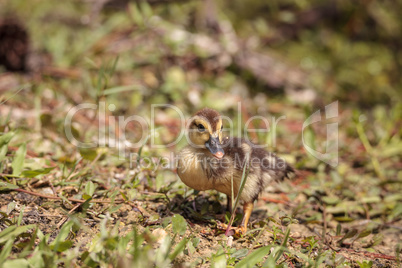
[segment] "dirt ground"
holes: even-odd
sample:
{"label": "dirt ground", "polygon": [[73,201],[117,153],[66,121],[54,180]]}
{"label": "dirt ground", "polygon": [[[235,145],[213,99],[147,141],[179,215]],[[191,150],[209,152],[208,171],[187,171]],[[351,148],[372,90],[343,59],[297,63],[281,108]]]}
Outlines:
{"label": "dirt ground", "polygon": [[[327,232],[323,250],[330,249],[335,251],[342,257],[349,261],[352,267],[360,267],[357,262],[372,261],[374,267],[398,267],[397,261],[391,257],[395,255],[394,248],[402,242],[401,221],[388,225],[382,232],[384,236],[382,242],[370,251],[363,247],[372,238],[372,234],[356,242],[349,241],[340,247],[336,242],[341,238]],[[15,202],[14,216],[18,218],[21,208],[25,205],[22,224],[37,224],[44,234],[50,234],[51,239],[56,237],[61,226],[67,219],[66,213],[70,210],[62,202],[54,201],[24,193],[11,192],[11,193],[0,193],[0,205],[1,211],[6,211],[9,202]],[[111,215],[114,223],[120,222],[119,230],[123,233],[128,232],[134,225],[139,232],[143,232],[147,226],[153,234],[161,234],[156,230],[160,229],[163,219],[180,211],[169,211],[166,200],[159,199],[148,201],[138,201],[134,203],[142,210],[134,209],[130,204],[123,204],[116,212]],[[189,226],[186,235],[192,235],[199,238],[199,244],[194,254],[182,254],[175,262],[180,263],[192,263],[201,266],[210,266],[205,259],[215,252],[221,247],[228,244],[228,238],[210,221],[204,221],[190,217],[186,211],[180,212],[186,219]],[[291,213],[292,207],[288,205],[271,203],[269,206],[265,200],[274,200],[280,196],[273,194],[264,193],[258,202],[251,217],[251,226],[249,230],[258,232],[257,236],[248,235],[234,240],[232,247],[238,249],[245,248],[250,249],[257,248],[275,243],[270,225],[261,230],[259,228],[262,222],[269,216],[277,218],[281,215]],[[303,240],[307,237],[322,237],[323,226],[319,223],[301,223],[292,224],[291,239],[288,246],[290,250],[299,250],[304,244]],[[221,203],[220,207],[216,200],[211,200],[216,196],[206,193],[198,196],[196,200],[192,199],[184,200],[180,197],[169,202],[186,202],[190,206],[195,206],[197,210],[202,210],[202,204],[208,204],[221,212],[216,214],[208,213],[214,218],[222,220],[225,204]],[[95,217],[85,217],[84,222],[85,228],[81,229],[75,239],[76,242],[81,244],[83,249],[90,245],[91,241],[99,231],[100,220]],[[363,220],[344,224],[344,228],[357,228],[367,223]],[[327,230],[336,228],[335,223],[330,221],[326,225]],[[95,204],[95,210],[102,210],[103,204]],[[302,263],[295,261],[293,267],[301,267]],[[152,215],[160,215],[154,221]],[[274,212],[269,208],[274,208]]]}

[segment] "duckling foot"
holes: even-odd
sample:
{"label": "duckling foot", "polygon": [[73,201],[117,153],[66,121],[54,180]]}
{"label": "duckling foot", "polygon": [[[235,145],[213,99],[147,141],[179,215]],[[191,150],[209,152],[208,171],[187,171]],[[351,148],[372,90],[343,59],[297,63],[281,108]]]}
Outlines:
{"label": "duckling foot", "polygon": [[239,227],[234,227],[229,230],[226,234],[228,236],[234,236],[236,238],[240,238],[244,236],[246,234],[247,228],[243,227],[245,226],[241,226]]}
{"label": "duckling foot", "polygon": [[234,237],[238,238],[246,234],[247,230],[248,229],[244,226],[236,227],[231,226],[229,230],[227,230],[229,225],[219,222],[217,224],[217,229],[224,231],[227,231],[226,235],[230,236],[234,236]]}
{"label": "duckling foot", "polygon": [[[217,221],[217,229],[222,230],[226,230],[228,226],[228,225],[221,222]],[[234,227],[230,228],[233,229],[234,229]]]}
{"label": "duckling foot", "polygon": [[241,226],[236,228],[235,229],[235,235],[236,237],[240,237],[246,234],[247,230],[247,227],[243,226]]}

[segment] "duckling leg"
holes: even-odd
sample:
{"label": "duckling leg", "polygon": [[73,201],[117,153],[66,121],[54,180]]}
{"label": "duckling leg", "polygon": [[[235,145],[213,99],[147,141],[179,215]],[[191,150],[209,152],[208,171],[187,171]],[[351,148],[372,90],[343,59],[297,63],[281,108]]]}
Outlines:
{"label": "duckling leg", "polygon": [[[226,211],[227,211],[231,214],[232,214],[232,200],[229,196],[228,194],[227,197],[227,204]],[[221,221],[225,221],[226,216],[226,212],[223,214]],[[224,225],[225,224],[220,224],[220,227],[218,228],[225,229],[227,228],[227,224],[225,228]]]}
{"label": "duckling leg", "polygon": [[231,215],[232,213],[232,201],[229,195],[227,195],[227,210]]}
{"label": "duckling leg", "polygon": [[247,232],[247,227],[249,220],[250,217],[253,210],[254,205],[253,202],[248,202],[250,203],[244,203],[243,207],[244,215],[241,223],[239,227],[238,229],[237,227],[236,233],[237,235],[244,234]]}

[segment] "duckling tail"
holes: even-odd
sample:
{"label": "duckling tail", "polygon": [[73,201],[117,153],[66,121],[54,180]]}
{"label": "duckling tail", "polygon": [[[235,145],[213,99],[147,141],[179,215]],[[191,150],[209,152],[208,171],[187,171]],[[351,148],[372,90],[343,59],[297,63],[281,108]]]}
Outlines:
{"label": "duckling tail", "polygon": [[286,165],[284,177],[285,178],[291,179],[294,178],[297,172],[291,165],[287,164]]}

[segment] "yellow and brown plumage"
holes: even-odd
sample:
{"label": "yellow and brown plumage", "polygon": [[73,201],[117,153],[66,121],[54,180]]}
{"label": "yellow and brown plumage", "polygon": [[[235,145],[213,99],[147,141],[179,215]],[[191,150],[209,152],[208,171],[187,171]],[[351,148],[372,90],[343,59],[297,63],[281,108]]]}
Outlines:
{"label": "yellow and brown plumage", "polygon": [[242,178],[244,166],[248,158],[249,173],[243,190],[239,198],[243,202],[244,216],[238,232],[245,233],[247,229],[247,225],[253,208],[253,204],[265,187],[275,180],[280,180],[288,176],[294,170],[282,159],[277,157],[273,154],[243,139],[234,137],[222,137],[222,120],[220,114],[216,111],[208,108],[204,108],[196,113],[190,120],[188,136],[189,145],[180,151],[177,171],[180,178],[186,185],[196,190],[207,190],[214,189],[227,195],[228,199],[228,209],[231,209],[232,183],[233,177],[233,184],[234,196],[236,199]]}

